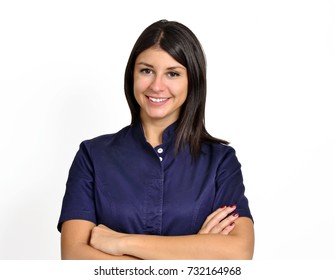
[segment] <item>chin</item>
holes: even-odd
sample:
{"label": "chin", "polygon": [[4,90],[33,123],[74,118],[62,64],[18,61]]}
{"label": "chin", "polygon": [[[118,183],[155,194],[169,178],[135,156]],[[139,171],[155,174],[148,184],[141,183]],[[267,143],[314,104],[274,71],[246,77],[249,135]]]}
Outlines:
{"label": "chin", "polygon": [[146,114],[148,118],[152,119],[156,119],[158,120],[162,119],[169,118],[167,114],[165,113],[160,113],[156,112],[154,113]]}

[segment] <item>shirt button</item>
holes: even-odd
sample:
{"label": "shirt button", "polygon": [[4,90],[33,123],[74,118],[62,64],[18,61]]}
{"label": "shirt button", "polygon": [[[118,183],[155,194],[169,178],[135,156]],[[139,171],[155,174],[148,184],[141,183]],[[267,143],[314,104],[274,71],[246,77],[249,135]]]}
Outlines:
{"label": "shirt button", "polygon": [[163,151],[163,149],[162,148],[158,148],[157,151],[158,153],[162,153]]}
{"label": "shirt button", "polygon": [[164,159],[161,157],[159,157],[160,161],[162,161]]}

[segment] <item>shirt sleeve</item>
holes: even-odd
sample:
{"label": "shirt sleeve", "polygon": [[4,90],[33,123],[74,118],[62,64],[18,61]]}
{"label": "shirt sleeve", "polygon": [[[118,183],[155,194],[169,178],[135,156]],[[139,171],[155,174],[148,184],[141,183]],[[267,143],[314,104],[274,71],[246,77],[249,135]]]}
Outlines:
{"label": "shirt sleeve", "polygon": [[86,220],[96,223],[96,219],[94,197],[94,178],[93,165],[89,153],[89,141],[85,141],[80,144],[79,150],[76,155],[70,168],[65,192],[63,199],[60,217],[57,226],[58,230],[61,231],[62,223],[67,220],[77,219]]}
{"label": "shirt sleeve", "polygon": [[239,217],[248,217],[253,220],[249,206],[248,200],[245,194],[245,187],[243,182],[243,178],[241,169],[241,165],[238,160],[236,156],[235,150],[231,147],[227,147],[228,151],[224,155],[218,168],[216,181],[217,187],[217,191],[214,205],[216,209],[225,205],[228,206],[236,204],[237,206],[235,212],[239,213]]}

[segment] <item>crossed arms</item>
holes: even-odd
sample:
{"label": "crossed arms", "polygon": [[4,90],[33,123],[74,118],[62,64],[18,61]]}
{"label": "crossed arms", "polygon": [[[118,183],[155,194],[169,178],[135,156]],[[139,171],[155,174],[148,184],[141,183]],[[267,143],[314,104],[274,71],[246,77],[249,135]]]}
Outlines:
{"label": "crossed arms", "polygon": [[91,222],[83,220],[69,220],[63,223],[61,234],[61,255],[62,259],[147,259],[252,259],[254,248],[254,232],[253,223],[250,218],[240,217],[236,214],[230,215],[236,208],[236,206],[229,206],[218,209],[208,216],[198,233],[193,235],[177,236],[165,236],[134,234],[127,234],[115,231],[103,225],[97,225]]}

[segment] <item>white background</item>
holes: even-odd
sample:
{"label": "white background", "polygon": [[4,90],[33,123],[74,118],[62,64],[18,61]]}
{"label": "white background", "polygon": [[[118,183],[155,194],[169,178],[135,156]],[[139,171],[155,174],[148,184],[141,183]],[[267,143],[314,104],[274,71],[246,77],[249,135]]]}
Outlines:
{"label": "white background", "polygon": [[130,123],[130,115],[123,91],[123,74],[131,48],[142,30],[158,19],[178,20],[191,28],[201,41],[207,56],[208,68],[208,95],[206,119],[207,128],[212,135],[229,140],[242,164],[247,194],[255,221],[256,238],[255,259],[333,259],[335,228],[333,224],[335,213],[333,209],[335,181],[334,113],[335,73],[335,1],[316,0],[312,1],[283,0],[279,1],[180,1],[135,0],[109,1],[14,1],[0,1],[0,192],[0,259],[43,259],[56,260],[60,258],[59,241],[60,235],[56,228],[69,167],[81,141],[103,134],[115,132]]}

